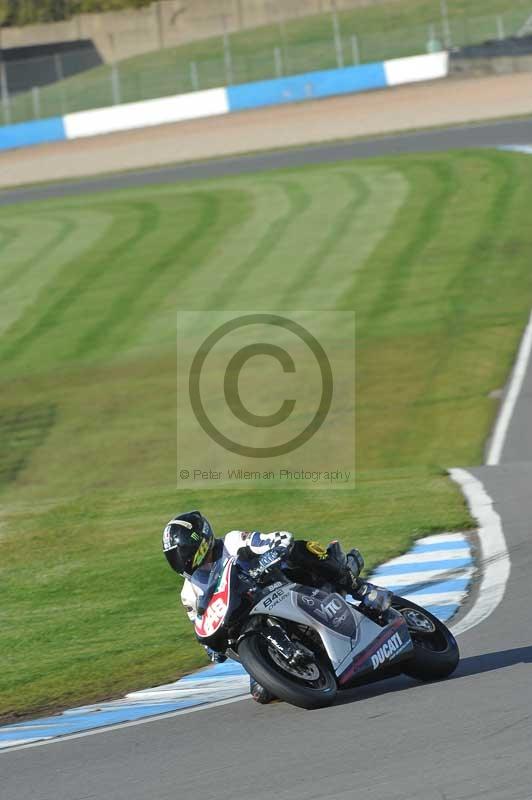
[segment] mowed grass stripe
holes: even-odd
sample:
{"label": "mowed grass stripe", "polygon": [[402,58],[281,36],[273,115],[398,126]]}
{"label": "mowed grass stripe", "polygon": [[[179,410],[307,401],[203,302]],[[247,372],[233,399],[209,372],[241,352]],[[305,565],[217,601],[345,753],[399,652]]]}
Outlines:
{"label": "mowed grass stripe", "polygon": [[463,263],[463,267],[451,280],[445,289],[450,301],[450,316],[449,333],[457,329],[467,310],[463,297],[465,289],[469,293],[482,292],[482,286],[489,273],[488,263],[499,263],[504,269],[507,264],[501,262],[500,244],[508,224],[508,216],[517,187],[516,176],[516,166],[514,162],[497,159],[496,155],[485,154],[483,158],[494,176],[494,184],[491,197],[482,226]]}
{"label": "mowed grass stripe", "polygon": [[[173,303],[171,322],[165,329],[163,343],[171,342],[174,349],[176,328],[176,315],[179,310],[197,307],[204,308],[207,292],[198,291],[189,304],[182,292],[182,286],[190,277],[200,274],[217,250],[225,251],[225,244],[232,231],[241,229],[254,211],[250,193],[235,189],[224,188],[216,193],[203,192],[202,199],[204,207],[200,218],[196,221],[192,230],[181,239],[177,247],[172,246],[158,258],[153,270],[154,278],[139,297],[138,305],[132,310],[143,319],[157,318],[162,301]],[[122,338],[111,344],[117,354],[125,353],[134,340],[138,328],[134,315],[126,319]],[[221,279],[221,274],[214,274],[206,279],[209,287]]]}
{"label": "mowed grass stripe", "polygon": [[[264,229],[258,206],[256,214],[255,225],[258,234],[256,240],[248,243],[249,250],[235,270],[224,261],[223,251],[217,261],[206,266],[206,271],[198,277],[207,285],[211,284],[215,290],[204,297],[204,307],[214,309],[226,308],[238,310],[247,309],[263,309],[274,310],[293,301],[284,288],[301,262],[324,236],[324,220],[340,212],[349,195],[346,185],[333,173],[328,180],[336,188],[332,196],[328,194],[328,203],[322,207],[319,200],[322,177],[311,172],[307,174],[290,173],[290,182],[284,181],[281,188],[285,193],[289,206],[278,219],[271,222],[269,231]],[[209,274],[211,269],[216,273],[211,282]],[[217,282],[223,274],[222,285],[218,288]],[[253,193],[263,189],[260,183]]]}
{"label": "mowed grass stripe", "polygon": [[[425,417],[425,426],[434,425],[434,408],[426,405],[450,400],[461,405],[454,425],[466,435],[468,427],[479,412],[478,399],[475,390],[485,382],[487,369],[491,359],[486,359],[486,348],[494,347],[494,337],[499,338],[498,350],[504,342],[506,351],[498,370],[501,384],[505,381],[513,349],[517,344],[515,320],[499,320],[493,317],[501,298],[492,296],[493,274],[504,277],[500,282],[502,290],[507,278],[508,262],[504,242],[510,215],[516,212],[514,198],[517,188],[515,162],[499,160],[486,153],[482,158],[493,180],[488,187],[484,181],[486,210],[475,239],[445,288],[450,308],[442,334],[448,343],[447,348],[441,348],[427,375],[422,397],[426,398],[418,414]],[[432,449],[434,459],[441,448],[447,434],[446,427],[440,423],[438,436],[433,434]],[[468,320],[470,309],[466,297],[474,297],[477,320],[474,332]],[[483,417],[488,425],[492,403],[484,396],[482,404]],[[474,461],[482,461],[483,457],[481,442]],[[451,385],[449,378],[451,372],[455,376]],[[402,434],[412,438],[412,431]]]}
{"label": "mowed grass stripe", "polygon": [[[360,170],[358,174],[345,171],[339,172],[355,194],[328,230],[326,238],[304,265],[292,283],[290,292],[298,308],[318,309],[353,308],[353,304],[344,302],[344,297],[350,293],[359,280],[364,281],[362,272],[371,261],[374,250],[392,227],[396,216],[408,195],[408,185],[399,171],[367,168]],[[375,219],[379,220],[379,226],[374,225]]]}
{"label": "mowed grass stripe", "polygon": [[349,192],[346,198],[345,203],[331,223],[323,225],[323,237],[315,249],[307,257],[293,275],[289,275],[289,282],[281,288],[286,298],[292,298],[297,302],[306,291],[306,287],[314,285],[321,272],[326,272],[326,262],[335,252],[342,240],[349,232],[349,227],[355,215],[368,200],[369,193],[367,185],[360,174],[339,172],[337,177],[346,184]]}
{"label": "mowed grass stripe", "polygon": [[6,251],[9,247],[11,243],[17,240],[18,234],[15,228],[4,226],[6,225],[0,225],[0,252],[2,255],[2,259],[5,255]]}
{"label": "mowed grass stripe", "polygon": [[130,253],[124,253],[124,277],[114,288],[113,302],[105,308],[104,313],[82,337],[72,354],[74,359],[93,353],[104,344],[106,351],[116,351],[117,329],[130,319],[135,317],[143,319],[142,307],[146,294],[157,280],[169,269],[177,266],[188,250],[200,240],[202,233],[215,223],[220,211],[220,199],[216,194],[194,193],[184,197],[184,201],[194,208],[191,218],[184,223],[181,219],[177,234],[168,245],[165,240],[157,242],[161,232],[161,223],[160,211],[154,203],[150,203],[151,222],[147,229],[152,240],[152,252],[149,256],[142,254],[140,260],[133,247]]}
{"label": "mowed grass stripe", "polygon": [[[209,298],[209,304],[212,309],[224,308],[228,305],[238,306],[241,302],[240,297],[242,287],[246,287],[245,291],[257,281],[257,277],[266,274],[271,280],[272,276],[265,266],[265,261],[288,233],[291,225],[311,207],[311,195],[300,182],[286,180],[272,184],[283,192],[285,201],[281,207],[281,214],[267,223],[262,216],[262,210],[256,209],[253,221],[255,230],[259,232],[265,228],[264,233],[258,236],[254,245],[244,258],[238,262],[234,268],[221,275],[220,284]],[[257,292],[255,308],[261,308],[263,296]],[[268,183],[262,183],[257,194],[268,192]],[[205,280],[205,275],[201,275],[199,280]],[[274,290],[272,285],[270,291]]]}
{"label": "mowed grass stripe", "polygon": [[[38,301],[30,311],[25,320],[26,328],[19,336],[17,331],[11,332],[0,356],[1,360],[10,361],[26,353],[35,343],[39,343],[39,351],[48,344],[48,357],[55,361],[60,360],[65,351],[65,346],[57,346],[60,335],[53,337],[53,333],[65,323],[65,318],[72,306],[80,302],[86,290],[92,286],[98,278],[108,271],[120,268],[122,256],[136,246],[153,226],[157,219],[158,213],[156,206],[150,203],[139,202],[125,207],[125,212],[122,216],[118,213],[111,239],[115,241],[118,233],[118,243],[104,251],[97,247],[78,261],[75,270],[63,270],[62,276],[66,281],[59,281],[59,286],[48,300]],[[74,330],[82,329],[87,319],[83,315],[75,317]],[[120,205],[110,213],[120,212]],[[122,233],[125,228],[126,234],[122,239]]]}
{"label": "mowed grass stripe", "polygon": [[[292,173],[290,182],[284,181],[283,186],[290,204],[288,209],[272,222],[248,254],[233,270],[230,266],[220,287],[204,298],[205,306],[214,309],[229,307],[236,309],[249,308],[305,308],[300,294],[313,278],[306,273],[326,272],[324,262],[338,244],[363,202],[361,194],[362,180],[356,177],[358,193],[354,196],[352,182],[339,172],[332,171],[325,175],[317,171],[315,175]],[[196,279],[208,282],[208,266],[207,271],[198,275]],[[261,219],[258,215],[255,224],[260,229]],[[324,307],[335,305],[332,300]],[[216,262],[211,268],[218,269]],[[288,261],[290,268],[285,269]]]}
{"label": "mowed grass stripe", "polygon": [[419,198],[418,215],[410,237],[402,248],[396,251],[394,259],[390,263],[389,268],[383,277],[379,294],[373,303],[368,317],[373,321],[386,315],[391,309],[401,307],[403,287],[416,263],[422,256],[425,249],[437,234],[443,214],[454,188],[451,179],[451,170],[447,163],[429,163],[420,168],[431,171],[427,193]]}
{"label": "mowed grass stripe", "polygon": [[[440,206],[441,223],[432,239],[411,264],[408,281],[404,284],[401,302],[394,300],[383,329],[379,318],[359,316],[358,376],[368,388],[359,406],[361,448],[365,449],[366,414],[379,414],[382,422],[376,439],[370,447],[379,460],[386,451],[388,463],[397,465],[420,458],[420,442],[425,441],[423,456],[428,462],[441,467],[451,463],[475,463],[482,459],[482,439],[472,453],[470,432],[482,424],[487,432],[493,413],[494,404],[484,386],[501,386],[516,346],[515,332],[521,330],[518,319],[511,317],[501,321],[500,291],[515,298],[515,287],[508,291],[507,265],[499,253],[509,248],[504,239],[509,236],[512,244],[509,251],[520,253],[526,248],[527,230],[519,228],[519,217],[523,225],[523,205],[512,200],[515,187],[523,187],[511,164],[501,164],[497,155],[457,153],[452,162],[454,191],[448,204]],[[394,365],[387,391],[381,391],[386,380],[382,369],[373,363],[376,353],[381,361],[393,354]],[[511,279],[532,285],[532,278],[514,267]],[[366,348],[366,338],[373,339],[376,333],[383,337],[378,350]],[[499,363],[493,363],[492,347],[501,353]],[[403,415],[410,418],[410,424],[397,426],[397,422]],[[406,208],[401,221],[407,231],[409,222]],[[456,410],[451,423],[448,412],[450,406]],[[426,187],[420,187],[422,196],[427,196]],[[386,333],[390,324],[393,329],[388,339]]]}
{"label": "mowed grass stripe", "polygon": [[[64,266],[71,265],[77,257],[81,256],[104,236],[110,223],[108,216],[89,211],[85,211],[83,225],[78,215],[72,214],[70,219],[56,219],[52,221],[45,216],[41,219],[37,214],[32,220],[32,230],[24,239],[23,253],[34,252],[31,256],[14,266],[10,278],[0,290],[2,310],[0,317],[0,333],[8,335],[9,330],[32,304],[39,298],[48,285],[55,281]],[[33,242],[33,237],[37,238],[41,221],[49,234],[36,251]],[[12,263],[8,253],[5,258],[6,263]]]}
{"label": "mowed grass stripe", "polygon": [[0,280],[0,292],[8,291],[13,285],[25,277],[27,273],[47,255],[56,250],[76,229],[76,224],[72,219],[50,218],[52,225],[57,229],[40,252],[35,253],[21,264],[16,265],[10,273]]}
{"label": "mowed grass stripe", "polygon": [[[139,352],[156,345],[160,347],[174,346],[176,329],[176,314],[178,310],[215,310],[227,307],[234,288],[246,279],[248,272],[255,267],[260,268],[262,255],[270,250],[269,240],[278,238],[285,226],[291,220],[293,213],[290,201],[283,186],[278,182],[266,180],[261,175],[255,180],[234,180],[231,196],[235,198],[238,191],[239,208],[233,211],[232,205],[224,202],[224,215],[220,219],[221,226],[212,231],[213,245],[209,247],[208,258],[198,259],[191,253],[188,269],[177,263],[169,278],[173,285],[169,285],[153,305],[152,313],[141,321],[134,336],[134,349]],[[232,220],[228,225],[225,214],[225,209],[229,205],[226,212],[232,215]],[[219,182],[212,184],[212,191],[220,191]],[[174,190],[175,198],[182,197],[178,186]],[[168,201],[167,188],[161,190]]]}

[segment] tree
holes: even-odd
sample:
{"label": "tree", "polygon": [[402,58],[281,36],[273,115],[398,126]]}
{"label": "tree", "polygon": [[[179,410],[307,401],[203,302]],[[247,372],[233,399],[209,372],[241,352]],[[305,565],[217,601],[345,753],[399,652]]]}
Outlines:
{"label": "tree", "polygon": [[149,4],[153,0],[0,0],[0,26],[17,26],[45,22],[59,21],[67,19],[78,13],[86,13],[142,7]]}

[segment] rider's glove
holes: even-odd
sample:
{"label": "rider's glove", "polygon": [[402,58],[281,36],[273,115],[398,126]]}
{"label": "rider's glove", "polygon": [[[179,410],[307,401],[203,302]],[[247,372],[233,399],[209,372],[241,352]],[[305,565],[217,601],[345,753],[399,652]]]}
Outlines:
{"label": "rider's glove", "polygon": [[293,547],[294,541],[293,534],[286,531],[274,531],[266,536],[271,539],[274,548],[281,552],[289,553]]}
{"label": "rider's glove", "polygon": [[243,535],[243,544],[241,550],[246,547],[250,553],[256,556],[261,556],[274,549],[283,552],[283,554],[288,554],[292,548],[294,543],[293,536],[290,532],[284,531],[275,531],[270,533],[264,534],[257,531],[254,531]]}
{"label": "rider's glove", "polygon": [[391,606],[393,595],[391,591],[364,581],[359,581],[356,590],[356,597],[362,600],[362,605],[372,611],[381,614],[388,610]]}
{"label": "rider's glove", "polygon": [[223,653],[216,651],[209,647],[205,645],[205,649],[208,656],[213,663],[223,663],[227,660],[227,656]]}
{"label": "rider's glove", "polygon": [[364,559],[362,555],[358,549],[352,548],[346,555],[347,565],[354,578],[357,578],[360,574],[364,566]]}

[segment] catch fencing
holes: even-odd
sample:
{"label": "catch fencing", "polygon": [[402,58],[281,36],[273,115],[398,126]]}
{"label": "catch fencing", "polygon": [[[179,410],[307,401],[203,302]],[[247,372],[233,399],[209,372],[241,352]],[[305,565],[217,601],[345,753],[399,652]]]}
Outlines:
{"label": "catch fencing", "polygon": [[[495,39],[501,40],[522,32],[531,16],[532,9],[521,6],[500,14],[472,18],[440,16],[433,23],[378,32],[358,31],[352,11],[333,10],[326,14],[292,20],[281,20],[275,25],[233,33],[177,47],[164,48],[129,59],[105,64],[68,77],[74,70],[73,59],[87,59],[87,51],[59,53],[42,58],[32,74],[36,76],[35,83],[28,91],[17,91],[17,70],[29,70],[28,62],[0,62],[0,125],[59,116],[91,109],[210,89],[224,85],[229,86],[305,73],[371,63],[469,45]],[[50,85],[50,76],[56,78]]]}

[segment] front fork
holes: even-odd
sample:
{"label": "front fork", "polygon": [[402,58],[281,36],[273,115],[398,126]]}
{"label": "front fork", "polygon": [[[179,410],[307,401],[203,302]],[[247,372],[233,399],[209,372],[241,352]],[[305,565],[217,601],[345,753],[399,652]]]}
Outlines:
{"label": "front fork", "polygon": [[[314,658],[313,653],[301,644],[297,645],[292,641],[283,627],[274,619],[267,617],[265,627],[263,624],[252,627],[251,630],[260,634],[279,654],[290,666],[295,666],[303,664]],[[250,631],[249,627],[244,635]]]}

